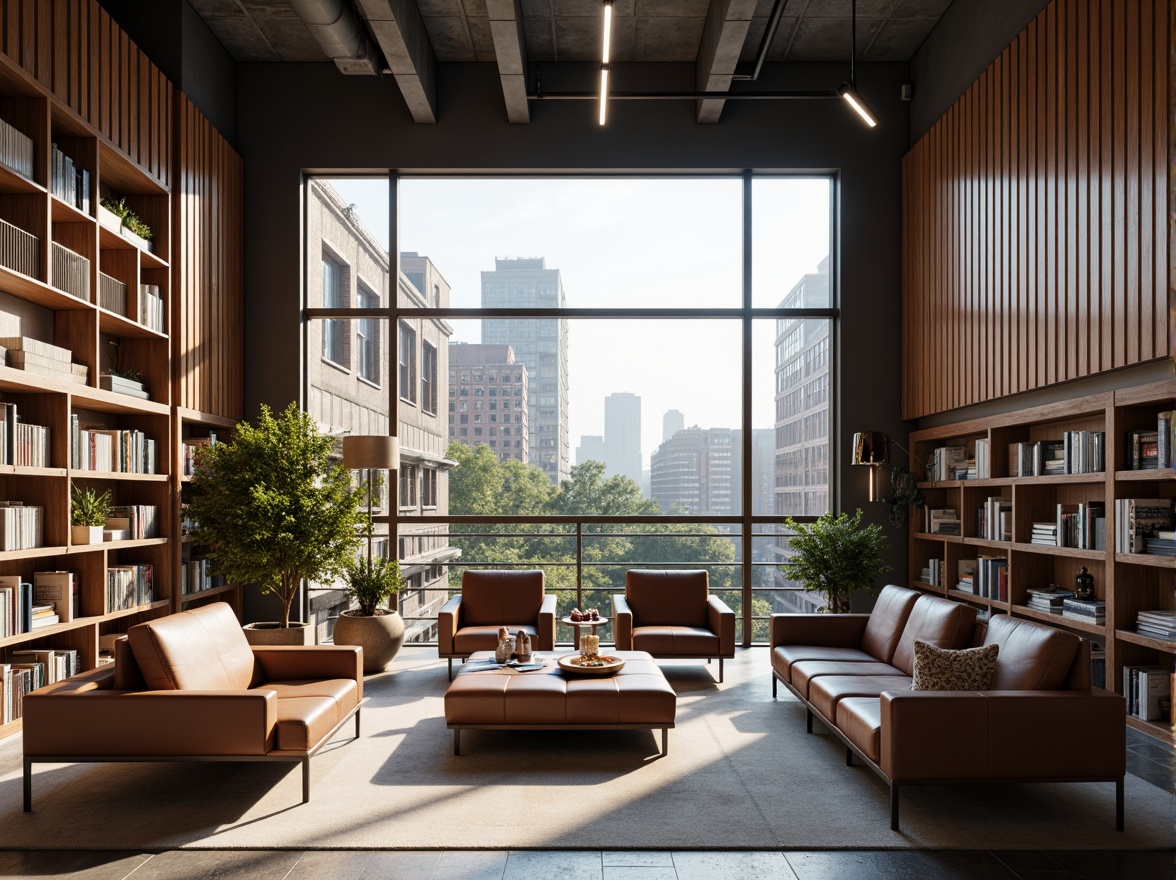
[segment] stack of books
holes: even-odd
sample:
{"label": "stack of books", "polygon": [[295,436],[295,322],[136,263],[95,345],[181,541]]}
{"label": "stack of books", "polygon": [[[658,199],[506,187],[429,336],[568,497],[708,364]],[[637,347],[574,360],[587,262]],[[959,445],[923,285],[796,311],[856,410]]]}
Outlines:
{"label": "stack of books", "polygon": [[143,325],[159,333],[165,333],[165,319],[163,299],[159,285],[151,284],[141,284],[138,302],[138,321]]}
{"label": "stack of books", "polygon": [[87,384],[89,368],[85,365],[72,363],[72,350],[25,336],[0,338],[0,344],[7,349],[6,358],[7,365],[31,374],[59,380],[66,383]]}
{"label": "stack of books", "polygon": [[1168,641],[1176,641],[1176,612],[1164,609],[1147,611],[1139,611],[1136,626],[1136,632],[1141,635]]}
{"label": "stack of books", "polygon": [[0,120],[0,162],[30,180],[33,176],[33,143],[31,139],[4,120]]}
{"label": "stack of books", "polygon": [[1176,556],[1176,530],[1157,530],[1154,535],[1145,538],[1145,555]]}
{"label": "stack of books", "polygon": [[[1133,470],[1157,469],[1163,466],[1170,466],[1160,464],[1161,453],[1160,446],[1160,430],[1140,430],[1127,432],[1125,440],[1125,461],[1126,469]],[[1170,445],[1169,439],[1165,438],[1165,461],[1171,457],[1166,448]]]}
{"label": "stack of books", "polygon": [[1058,539],[1058,524],[1050,522],[1034,522],[1032,526],[1031,543],[1040,545],[1051,546],[1060,546]]}
{"label": "stack of books", "polygon": [[958,561],[958,581],[954,588],[958,591],[971,594],[975,594],[975,574],[977,566],[977,560],[973,559],[963,559]]}
{"label": "stack of books", "polygon": [[1064,617],[1100,625],[1105,624],[1105,600],[1092,600],[1072,598],[1063,599],[1062,612]]}
{"label": "stack of books", "polygon": [[924,528],[927,533],[960,536],[961,532],[961,526],[958,511],[954,509],[933,509],[924,507]]}
{"label": "stack of books", "polygon": [[[126,533],[122,540],[137,540],[157,537],[157,508],[153,505],[119,505],[109,507],[105,525],[105,530]],[[121,538],[112,538],[109,540],[118,540]]]}
{"label": "stack of books", "polygon": [[1055,614],[1061,614],[1064,610],[1064,603],[1066,599],[1074,599],[1073,591],[1052,585],[1044,588],[1032,588],[1027,590],[1027,606],[1033,609]]}

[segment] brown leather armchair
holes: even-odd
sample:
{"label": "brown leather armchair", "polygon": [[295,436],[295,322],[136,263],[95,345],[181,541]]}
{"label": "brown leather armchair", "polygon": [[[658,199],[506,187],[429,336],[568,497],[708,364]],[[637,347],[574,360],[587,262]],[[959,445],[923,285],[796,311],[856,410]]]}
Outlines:
{"label": "brown leather armchair", "polygon": [[504,571],[488,570],[468,570],[463,573],[461,593],[451,598],[438,614],[438,654],[449,660],[449,676],[452,681],[452,662],[456,657],[463,661],[476,651],[494,650],[498,642],[498,629],[504,625],[514,633],[523,630],[533,639],[533,650],[553,651],[555,643],[555,621],[557,596],[545,594],[544,572],[537,570]]}
{"label": "brown leather armchair", "polygon": [[625,594],[612,596],[613,628],[617,649],[645,651],[658,658],[694,658],[719,660],[719,683],[723,681],[723,660],[734,657],[735,641],[735,619],[733,611],[717,597],[709,594],[708,572],[704,570],[629,570],[626,574]]}

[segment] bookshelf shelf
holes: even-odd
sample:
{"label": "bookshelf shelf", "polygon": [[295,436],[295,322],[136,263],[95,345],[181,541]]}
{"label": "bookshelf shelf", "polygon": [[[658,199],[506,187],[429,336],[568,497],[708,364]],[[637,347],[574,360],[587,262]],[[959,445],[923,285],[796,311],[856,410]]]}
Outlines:
{"label": "bookshelf shelf", "polygon": [[153,610],[169,608],[173,601],[169,598],[155,600],[151,603],[143,605],[137,605],[130,608],[110,612],[102,616],[100,620],[104,622],[108,621],[112,621]]}
{"label": "bookshelf shelf", "polygon": [[171,478],[166,474],[143,474],[87,470],[83,469],[71,470],[72,479],[95,480],[115,480],[123,482],[145,482],[166,483]]}
{"label": "bookshelf shelf", "polygon": [[101,332],[123,337],[166,340],[166,334],[153,330],[134,320],[99,307],[99,325]]}
{"label": "bookshelf shelf", "polygon": [[45,188],[10,168],[0,162],[0,194],[46,194]]}
{"label": "bookshelf shelf", "polygon": [[1171,726],[1161,721],[1148,721],[1132,716],[1127,716],[1126,720],[1128,726],[1166,742],[1170,745],[1176,745],[1176,737]]}
{"label": "bookshelf shelf", "polygon": [[0,562],[6,562],[42,558],[63,555],[67,553],[69,548],[62,546],[45,546],[20,550],[0,551]]}
{"label": "bookshelf shelf", "polygon": [[63,468],[18,466],[4,464],[0,466],[0,475],[7,476],[48,477],[66,477],[67,471]]}
{"label": "bookshelf shelf", "polygon": [[[1176,410],[1176,380],[1168,380],[926,429],[910,434],[910,467],[917,475],[939,447],[963,447],[966,459],[976,458],[976,441],[986,441],[990,476],[981,479],[918,482],[929,508],[955,510],[963,530],[963,538],[911,531],[909,545],[911,575],[938,558],[946,580],[953,584],[973,557],[1005,557],[1010,602],[1000,602],[950,588],[934,588],[913,577],[911,586],[1078,633],[1105,649],[1107,683],[1120,692],[1124,666],[1172,665],[1176,644],[1133,632],[1140,612],[1176,610],[1176,557],[1117,552],[1122,499],[1158,499],[1176,504],[1176,471],[1171,467],[1146,470],[1124,469],[1138,454],[1141,432],[1157,431],[1158,413]],[[1085,566],[1095,580],[1095,596],[1106,603],[1106,624],[1097,624],[1028,607],[1028,590],[1053,584],[1072,587],[1080,566]],[[1097,451],[1101,447],[1102,472],[1034,476],[1008,476],[1024,468],[1029,446],[1036,466],[1056,453],[1062,440],[1091,455],[1081,463],[1098,466]],[[1035,527],[1056,521],[1058,530],[1069,523],[1090,528],[1086,540],[1105,540],[1106,549],[1084,549],[1029,543]],[[975,537],[981,519],[997,516],[996,496],[1010,518],[1013,541],[996,541]],[[1170,726],[1127,717],[1129,725],[1172,742]],[[957,452],[938,455],[960,468]],[[915,510],[915,524],[922,525],[921,512]],[[1084,510],[1090,520],[1071,513]]]}
{"label": "bookshelf shelf", "polygon": [[167,545],[169,538],[149,538],[118,541],[106,541],[96,544],[71,546],[68,551],[72,554],[97,551],[107,549],[114,550]]}
{"label": "bookshelf shelf", "polygon": [[50,199],[53,221],[61,223],[82,223],[95,224],[94,218],[72,205],[51,194]]}
{"label": "bookshelf shelf", "polygon": [[191,601],[228,593],[238,589],[238,585],[234,584],[229,584],[187,593],[180,596],[181,603],[187,603]]}

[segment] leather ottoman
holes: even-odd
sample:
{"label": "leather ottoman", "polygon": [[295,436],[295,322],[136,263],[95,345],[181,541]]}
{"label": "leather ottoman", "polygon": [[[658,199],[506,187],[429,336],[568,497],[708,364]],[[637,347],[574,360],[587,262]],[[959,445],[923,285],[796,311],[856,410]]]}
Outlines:
{"label": "leather ottoman", "polygon": [[[502,669],[462,670],[451,684],[444,698],[446,726],[454,732],[454,755],[460,755],[460,731],[466,729],[521,730],[589,730],[660,729],[662,733],[661,753],[668,753],[668,729],[675,726],[676,694],[649,653],[641,651],[619,651],[610,653],[625,660],[625,666],[614,675],[597,677],[567,677],[554,662],[542,671],[519,673]],[[476,652],[469,660],[493,659],[493,652]]]}

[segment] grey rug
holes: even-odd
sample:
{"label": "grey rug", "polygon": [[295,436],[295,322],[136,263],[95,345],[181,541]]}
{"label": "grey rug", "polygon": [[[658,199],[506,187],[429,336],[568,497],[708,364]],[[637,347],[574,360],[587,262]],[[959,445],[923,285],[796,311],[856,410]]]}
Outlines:
{"label": "grey rug", "polygon": [[825,731],[806,734],[803,707],[785,694],[772,701],[766,650],[753,648],[727,664],[727,683],[715,685],[711,668],[700,662],[664,666],[678,694],[678,727],[670,732],[669,756],[659,757],[660,732],[463,732],[463,756],[453,757],[451,733],[444,728],[442,698],[447,684],[445,664],[426,649],[409,649],[399,656],[390,672],[367,679],[362,739],[349,740],[349,729],[312,760],[312,800],[301,806],[300,771],[281,765],[221,764],[122,764],[38,765],[34,772],[34,813],[21,812],[19,738],[0,745],[0,846],[18,848],[166,849],[171,848],[494,848],[817,849],[821,848],[1138,849],[1172,846],[1176,798],[1133,776],[1126,779],[1126,833],[1115,833],[1112,784],[940,786],[912,788],[902,793],[902,832],[889,830],[888,788],[863,766],[846,767],[843,745]]}

